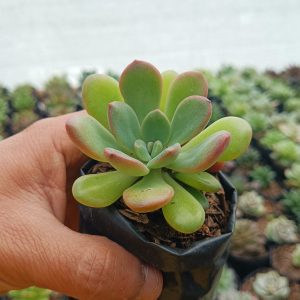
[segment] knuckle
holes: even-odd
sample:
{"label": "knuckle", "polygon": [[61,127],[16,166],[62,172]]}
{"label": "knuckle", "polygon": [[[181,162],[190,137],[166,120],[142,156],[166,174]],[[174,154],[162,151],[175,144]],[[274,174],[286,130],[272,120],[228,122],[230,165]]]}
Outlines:
{"label": "knuckle", "polygon": [[104,248],[89,250],[83,255],[78,265],[77,272],[77,278],[79,281],[82,289],[80,293],[83,299],[98,299],[105,296],[107,291],[111,290],[111,287],[115,286],[116,283],[114,279],[115,275],[115,269],[114,264],[115,258],[111,250],[105,247]]}

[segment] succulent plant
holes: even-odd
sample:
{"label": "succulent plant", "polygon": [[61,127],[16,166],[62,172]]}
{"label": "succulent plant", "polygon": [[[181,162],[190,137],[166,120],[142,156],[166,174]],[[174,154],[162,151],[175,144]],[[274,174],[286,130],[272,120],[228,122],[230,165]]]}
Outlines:
{"label": "succulent plant", "polygon": [[255,279],[253,283],[253,289],[255,292],[261,299],[266,300],[276,300],[287,299],[289,295],[290,291],[288,279],[285,277],[279,275],[276,271],[273,270],[265,273],[258,273],[255,277]]}
{"label": "succulent plant", "polygon": [[257,224],[253,221],[246,219],[238,219],[235,228],[231,243],[231,248],[230,253],[235,256],[252,257],[256,257],[264,255],[266,252],[265,248],[265,244],[266,240],[264,235],[259,232]]}
{"label": "succulent plant", "polygon": [[252,180],[257,181],[262,188],[267,188],[274,179],[276,174],[269,166],[255,166],[253,170],[249,174],[252,179]]}
{"label": "succulent plant", "polygon": [[222,294],[225,292],[236,288],[237,284],[236,281],[237,279],[234,270],[225,265],[222,270],[222,271],[218,285],[216,290],[217,294],[221,295]]}
{"label": "succulent plant", "polygon": [[297,231],[297,227],[295,223],[291,220],[287,219],[285,216],[281,216],[277,218],[275,218],[269,222],[268,223],[265,230],[265,234],[268,240],[272,241],[279,244],[297,242],[298,240]]}
{"label": "succulent plant", "polygon": [[274,145],[284,140],[286,140],[286,136],[278,130],[276,129],[269,129],[265,134],[260,140],[260,143],[264,146],[270,149],[272,149]]}
{"label": "succulent plant", "polygon": [[292,254],[292,260],[293,266],[297,267],[295,268],[300,268],[300,244],[297,244],[295,249]]}
{"label": "succulent plant", "polygon": [[251,168],[259,162],[260,158],[260,153],[254,148],[250,146],[246,152],[240,157],[236,160],[238,166],[242,168],[247,168],[247,169]]}
{"label": "succulent plant", "polygon": [[264,113],[253,112],[249,112],[243,116],[250,124],[253,129],[254,132],[261,132],[266,130],[269,126],[269,120]]}
{"label": "succulent plant", "polygon": [[263,215],[266,211],[264,204],[264,199],[257,192],[253,191],[243,193],[239,198],[238,208],[246,215],[255,217],[259,217]]}
{"label": "succulent plant", "polygon": [[206,98],[208,90],[206,81],[200,72],[192,71],[178,75],[173,71],[167,71],[161,74],[155,67],[148,63],[134,60],[121,74],[120,83],[106,75],[93,75],[88,77],[83,84],[83,103],[89,115],[76,116],[68,121],[66,127],[70,137],[80,150],[88,156],[100,162],[107,162],[117,170],[99,174],[91,174],[78,178],[73,185],[73,195],[81,203],[88,206],[97,207],[109,206],[122,197],[126,205],[132,210],[139,213],[151,212],[161,208],[164,216],[169,225],[179,232],[190,233],[197,231],[202,225],[205,219],[205,213],[203,207],[180,183],[186,184],[199,191],[215,192],[221,189],[221,185],[215,177],[205,171],[216,163],[234,159],[246,151],[251,139],[251,128],[247,122],[242,119],[234,117],[227,117],[220,119],[204,129],[211,116],[211,102]]}
{"label": "succulent plant", "polygon": [[34,287],[30,287],[22,290],[15,290],[11,291],[8,293],[9,297],[13,300],[48,300],[50,299],[51,291],[47,289],[45,289]]}
{"label": "succulent plant", "polygon": [[24,84],[17,87],[13,92],[11,96],[12,105],[15,110],[18,111],[30,110],[33,111],[35,107],[35,100],[33,96],[34,90],[32,86],[28,84]]}
{"label": "succulent plant", "polygon": [[299,202],[300,196],[300,189],[294,189],[285,194],[282,200],[284,206],[286,210],[294,216],[298,224],[300,224],[300,200]]}
{"label": "succulent plant", "polygon": [[234,289],[227,291],[219,295],[217,299],[220,300],[257,300],[259,299],[255,296],[250,294],[251,293],[236,290]]}
{"label": "succulent plant", "polygon": [[298,160],[300,156],[300,146],[294,142],[290,140],[284,140],[277,143],[273,146],[273,150],[272,157],[275,159],[279,160],[279,161],[282,165],[287,166],[294,162]]}
{"label": "succulent plant", "polygon": [[[300,188],[300,163],[295,163],[293,164],[292,164],[291,168],[285,170],[285,175],[287,179],[286,183],[291,187],[295,187]],[[300,200],[299,201],[300,203]]]}
{"label": "succulent plant", "polygon": [[282,123],[278,125],[279,130],[285,135],[291,139],[295,142],[300,143],[300,125],[295,122],[292,120],[290,120],[290,121]]}
{"label": "succulent plant", "polygon": [[77,98],[75,90],[71,86],[67,80],[65,76],[54,76],[46,82],[45,86],[46,100],[46,105],[49,112],[51,116],[54,116],[74,111],[75,107],[77,103]]}

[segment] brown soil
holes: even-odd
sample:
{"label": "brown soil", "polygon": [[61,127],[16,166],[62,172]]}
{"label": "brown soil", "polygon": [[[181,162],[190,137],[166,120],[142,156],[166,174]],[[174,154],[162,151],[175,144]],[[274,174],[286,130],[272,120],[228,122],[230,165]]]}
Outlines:
{"label": "brown soil", "polygon": [[261,193],[264,197],[268,199],[277,200],[283,193],[283,189],[277,182],[273,181],[272,181],[269,186],[268,188],[262,189]]}
{"label": "brown soil", "polygon": [[268,214],[272,214],[276,216],[280,216],[281,215],[283,210],[282,206],[283,205],[279,202],[274,201],[266,200],[264,201],[264,205],[266,209],[266,213]]}
{"label": "brown soil", "polygon": [[300,268],[297,268],[293,266],[292,261],[292,253],[294,250],[296,246],[294,245],[282,245],[284,246],[279,246],[276,248],[272,250],[271,257],[271,261],[273,268],[277,270],[280,274],[287,277],[292,281],[296,281],[300,282]]}
{"label": "brown soil", "polygon": [[[158,244],[167,245],[174,248],[188,248],[196,241],[211,237],[219,236],[225,232],[230,212],[229,205],[225,198],[225,194],[222,189],[219,193],[207,193],[204,195],[208,198],[209,206],[206,210],[206,214],[205,221],[201,229],[194,233],[190,234],[185,234],[177,232],[168,225],[164,218],[161,210],[150,213],[136,213],[128,208],[121,199],[115,204],[121,214],[136,226],[136,227],[148,240]],[[108,163],[102,163],[94,166],[88,173],[100,173],[109,171],[113,169]]]}
{"label": "brown soil", "polygon": [[300,284],[295,284],[291,285],[291,292],[289,298],[289,300],[299,300],[300,298]]}

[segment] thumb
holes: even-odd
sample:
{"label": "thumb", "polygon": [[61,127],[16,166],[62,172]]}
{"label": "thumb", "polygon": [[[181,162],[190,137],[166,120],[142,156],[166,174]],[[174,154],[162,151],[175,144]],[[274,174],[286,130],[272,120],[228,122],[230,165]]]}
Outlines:
{"label": "thumb", "polygon": [[[17,239],[11,234],[6,237],[7,253],[2,253],[6,259],[3,267],[11,270],[11,261],[16,265],[20,278],[26,278],[27,284],[48,288],[79,299],[96,299],[144,299],[149,300],[158,298],[162,288],[162,280],[160,272],[149,266],[143,264],[135,257],[120,246],[104,237],[100,237],[77,233],[59,223],[55,217],[49,213],[42,214],[34,208],[30,208],[30,220],[25,217],[16,224],[7,223],[8,226],[15,226],[8,232],[17,234]],[[20,233],[22,238],[20,241]]]}

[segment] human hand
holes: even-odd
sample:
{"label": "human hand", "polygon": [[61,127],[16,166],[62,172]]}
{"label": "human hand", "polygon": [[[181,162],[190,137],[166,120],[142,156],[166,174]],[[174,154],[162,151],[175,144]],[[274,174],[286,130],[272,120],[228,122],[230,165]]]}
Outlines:
{"label": "human hand", "polygon": [[22,132],[0,143],[0,225],[1,229],[0,242],[0,294],[12,289],[19,289],[34,285],[51,289],[81,299],[155,299],[159,296],[162,286],[161,274],[152,267],[144,265],[135,257],[120,246],[104,237],[100,237],[82,234],[76,232],[78,225],[78,213],[77,206],[71,194],[71,185],[79,173],[79,168],[86,159],[73,145],[65,130],[65,122],[72,114],[39,121]]}

